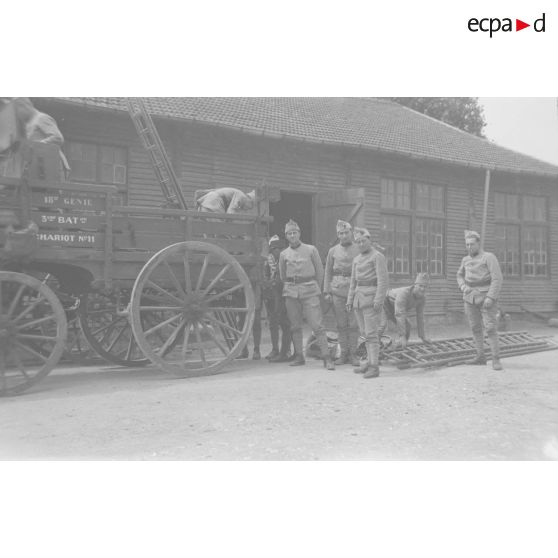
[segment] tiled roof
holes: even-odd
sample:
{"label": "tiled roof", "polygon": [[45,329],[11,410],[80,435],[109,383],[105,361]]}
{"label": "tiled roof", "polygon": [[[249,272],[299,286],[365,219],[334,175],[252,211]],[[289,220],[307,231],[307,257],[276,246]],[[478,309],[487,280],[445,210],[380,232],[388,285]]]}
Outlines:
{"label": "tiled roof", "polygon": [[[387,100],[374,98],[286,97],[221,98],[153,97],[146,99],[148,110],[154,116],[208,123],[258,133],[283,136],[330,144],[342,144],[427,159],[504,171],[558,176],[558,166],[531,157],[461,131],[448,125]],[[111,97],[86,97],[60,98],[56,100],[106,109],[127,110],[123,98]]]}

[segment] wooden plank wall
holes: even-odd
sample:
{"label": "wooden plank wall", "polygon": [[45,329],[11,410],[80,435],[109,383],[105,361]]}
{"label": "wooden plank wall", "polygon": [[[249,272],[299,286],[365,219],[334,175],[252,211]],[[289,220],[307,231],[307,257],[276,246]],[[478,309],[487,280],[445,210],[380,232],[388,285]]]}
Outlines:
{"label": "wooden plank wall", "polygon": [[[484,184],[484,171],[473,168],[462,168],[344,147],[334,147],[284,139],[265,137],[207,125],[201,123],[157,121],[158,127],[183,187],[187,201],[192,204],[194,190],[227,186],[249,190],[264,183],[273,188],[313,193],[343,187],[366,188],[366,225],[378,239],[380,231],[380,181],[383,176],[442,184],[447,187],[446,252],[446,277],[433,280],[429,295],[428,313],[443,315],[463,308],[454,276],[465,253],[463,235],[465,228],[481,228]],[[163,201],[149,159],[143,150],[127,114],[50,104],[43,108],[59,122],[62,132],[69,139],[127,146],[129,150],[128,171],[128,203],[135,205],[160,205]],[[558,297],[558,185],[556,180],[493,173],[491,184],[486,249],[493,250],[494,189],[516,188],[533,193],[540,191],[550,196],[551,201],[549,213],[551,222],[550,247],[551,278],[511,280],[504,282],[503,302],[517,306],[519,302],[532,309],[553,309]],[[408,285],[414,278],[391,277],[391,285],[396,286]]]}

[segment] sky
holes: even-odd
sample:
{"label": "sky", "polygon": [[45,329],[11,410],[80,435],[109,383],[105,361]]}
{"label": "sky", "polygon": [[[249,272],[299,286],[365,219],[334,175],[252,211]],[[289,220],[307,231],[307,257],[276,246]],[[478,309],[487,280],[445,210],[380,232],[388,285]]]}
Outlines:
{"label": "sky", "polygon": [[487,125],[484,130],[486,137],[498,144],[523,153],[558,165],[558,109],[557,98],[551,97],[529,98],[512,98],[480,97],[479,102],[483,107]]}

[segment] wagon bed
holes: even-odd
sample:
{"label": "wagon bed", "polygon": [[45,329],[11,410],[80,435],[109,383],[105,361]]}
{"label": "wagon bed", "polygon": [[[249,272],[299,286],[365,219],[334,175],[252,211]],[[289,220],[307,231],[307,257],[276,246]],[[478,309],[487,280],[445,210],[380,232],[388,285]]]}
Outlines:
{"label": "wagon bed", "polygon": [[[84,334],[95,351],[111,362],[131,366],[152,362],[160,368],[181,376],[218,372],[241,352],[249,335],[254,315],[254,293],[252,287],[261,272],[261,239],[266,237],[268,217],[247,214],[227,215],[159,207],[130,206],[119,203],[117,189],[111,186],[48,181],[40,178],[40,165],[32,164],[26,179],[0,178],[0,205],[3,224],[0,228],[0,395],[21,392],[47,374],[58,363],[67,329],[62,295],[78,302],[80,318]],[[33,227],[25,234],[25,225],[34,222],[38,230]]]}

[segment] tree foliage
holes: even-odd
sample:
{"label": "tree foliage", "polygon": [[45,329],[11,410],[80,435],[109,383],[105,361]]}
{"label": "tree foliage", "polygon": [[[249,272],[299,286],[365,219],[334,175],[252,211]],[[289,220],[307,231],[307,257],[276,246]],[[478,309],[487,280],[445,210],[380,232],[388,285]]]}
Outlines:
{"label": "tree foliage", "polygon": [[466,132],[476,135],[480,137],[484,137],[483,130],[486,125],[483,109],[478,102],[478,98],[472,97],[399,97],[390,99],[402,105],[458,128]]}

